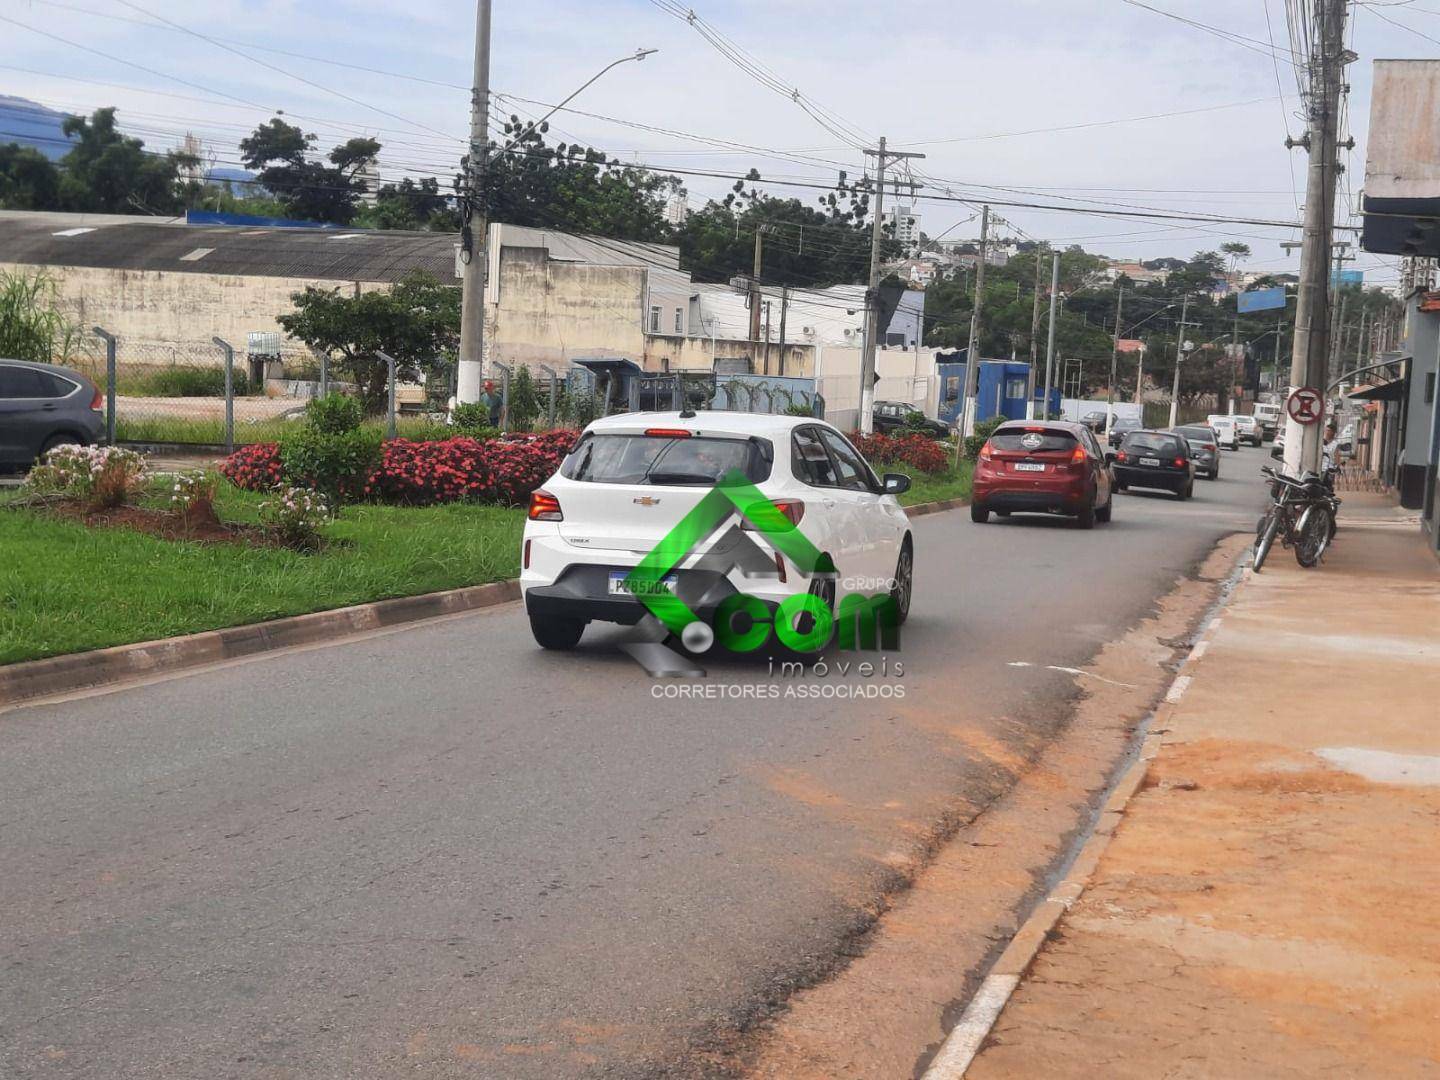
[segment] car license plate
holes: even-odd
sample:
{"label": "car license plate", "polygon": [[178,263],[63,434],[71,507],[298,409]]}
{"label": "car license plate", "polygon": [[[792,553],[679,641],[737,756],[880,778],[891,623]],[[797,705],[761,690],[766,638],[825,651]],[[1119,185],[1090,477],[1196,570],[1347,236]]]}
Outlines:
{"label": "car license plate", "polygon": [[[639,596],[624,583],[629,571],[614,571],[609,574],[609,595]],[[678,576],[672,574],[651,585],[648,590],[641,590],[647,595],[657,595],[669,588],[672,592],[678,581]]]}
{"label": "car license plate", "polygon": [[1151,457],[1143,457],[1139,459],[1139,464],[1143,466],[1158,467],[1160,464],[1160,459]]}
{"label": "car license plate", "polygon": [[1045,471],[1046,466],[1041,463],[1019,462],[1014,465],[1015,471],[1037,472],[1041,472]]}

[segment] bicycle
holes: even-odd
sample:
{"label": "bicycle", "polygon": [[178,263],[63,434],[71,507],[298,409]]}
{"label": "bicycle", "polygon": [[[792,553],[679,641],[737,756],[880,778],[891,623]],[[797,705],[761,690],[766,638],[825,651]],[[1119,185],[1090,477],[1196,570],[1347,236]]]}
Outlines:
{"label": "bicycle", "polygon": [[1340,501],[1333,493],[1333,470],[1328,470],[1325,477],[1310,473],[1298,481],[1282,475],[1268,465],[1260,470],[1271,479],[1271,507],[1257,524],[1253,564],[1254,571],[1259,573],[1278,535],[1284,547],[1293,547],[1298,565],[1310,569],[1318,564],[1335,535]]}

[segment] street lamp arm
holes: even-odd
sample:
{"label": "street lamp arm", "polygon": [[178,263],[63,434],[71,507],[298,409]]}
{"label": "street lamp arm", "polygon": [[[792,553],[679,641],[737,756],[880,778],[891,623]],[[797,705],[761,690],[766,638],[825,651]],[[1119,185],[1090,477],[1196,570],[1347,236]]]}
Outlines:
{"label": "street lamp arm", "polygon": [[491,163],[514,148],[529,131],[537,129],[612,69],[624,63],[635,61],[642,61],[646,57],[660,50],[640,48],[633,54],[616,60],[607,65],[537,120],[526,126],[522,134],[513,139],[488,159]]}

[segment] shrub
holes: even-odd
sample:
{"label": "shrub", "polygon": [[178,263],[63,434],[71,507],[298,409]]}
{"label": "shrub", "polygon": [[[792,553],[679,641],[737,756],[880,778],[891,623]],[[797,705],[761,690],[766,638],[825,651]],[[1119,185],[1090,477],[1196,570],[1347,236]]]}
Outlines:
{"label": "shrub", "polygon": [[92,509],[114,508],[129,503],[144,490],[147,482],[145,458],[136,452],[116,447],[87,447],[67,444],[57,447],[46,454],[40,465],[31,470],[26,482],[27,488],[33,492],[64,495],[82,502]]}
{"label": "shrub", "polygon": [[490,408],[482,402],[458,403],[453,409],[451,415],[452,425],[456,431],[474,438],[484,438],[497,437],[500,431],[490,425]]}
{"label": "shrub", "polygon": [[252,491],[269,490],[282,481],[282,462],[279,444],[271,442],[254,444],[240,448],[218,465],[219,473],[239,489]]}
{"label": "shrub", "polygon": [[906,431],[913,431],[932,439],[943,439],[944,435],[932,428],[927,417],[919,411],[908,412],[902,425]]}
{"label": "shrub", "polygon": [[325,496],[330,506],[337,507],[346,501],[360,497],[380,459],[382,440],[378,432],[362,429],[333,434],[327,434],[308,426],[280,443],[281,472],[285,483],[312,488]]}
{"label": "shrub", "polygon": [[199,523],[216,520],[214,501],[219,480],[216,474],[206,471],[193,471],[177,475],[172,486],[170,500],[172,511],[178,515],[187,528]]}
{"label": "shrub", "polygon": [[364,418],[363,409],[359,400],[340,393],[331,393],[312,399],[305,405],[305,423],[314,431],[323,435],[340,435],[355,431],[361,426]]}
{"label": "shrub", "polygon": [[1009,418],[1002,415],[977,423],[974,427],[974,433],[965,439],[965,456],[971,460],[977,459],[984,444],[998,427],[1007,422]]}
{"label": "shrub", "polygon": [[921,472],[930,473],[943,472],[949,465],[949,459],[943,447],[928,435],[908,432],[900,435],[875,434],[868,436],[856,434],[850,436],[857,448],[873,465],[902,464]]}
{"label": "shrub", "polygon": [[530,430],[540,413],[540,401],[529,367],[521,366],[515,370],[510,382],[508,406],[508,423],[510,431],[525,432]]}
{"label": "shrub", "polygon": [[801,403],[793,403],[785,409],[784,414],[789,416],[806,417],[812,417],[814,414],[812,405]]}
{"label": "shrub", "polygon": [[265,529],[284,546],[298,550],[315,550],[321,545],[321,528],[331,520],[329,507],[325,499],[315,491],[286,484],[278,489],[273,498],[261,503],[258,509],[260,520]]}
{"label": "shrub", "polygon": [[428,443],[399,439],[385,443],[380,464],[365,488],[366,493],[387,502],[420,505],[460,501],[479,501],[513,506],[526,501],[531,493],[553,474],[576,437],[574,432],[558,431],[538,435],[480,441],[467,436]]}

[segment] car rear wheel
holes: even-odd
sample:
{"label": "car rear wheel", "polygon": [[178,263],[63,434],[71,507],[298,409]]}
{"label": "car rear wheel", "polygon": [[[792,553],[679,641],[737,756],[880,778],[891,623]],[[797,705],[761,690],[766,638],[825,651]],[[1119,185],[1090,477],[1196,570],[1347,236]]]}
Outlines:
{"label": "car rear wheel", "polygon": [[61,434],[52,437],[43,444],[41,450],[41,457],[53,450],[61,446],[68,445],[82,445],[81,441],[73,435],[65,434]]}
{"label": "car rear wheel", "polygon": [[1099,508],[1095,510],[1095,517],[1098,522],[1103,523],[1110,523],[1112,519],[1113,505],[1113,493],[1111,498],[1103,508]]}
{"label": "car rear wheel", "polygon": [[1183,501],[1191,498],[1193,494],[1193,481],[1187,481],[1184,486],[1178,489],[1176,493],[1179,499]]}
{"label": "car rear wheel", "polygon": [[987,523],[989,518],[989,511],[981,505],[972,503],[970,510],[972,522],[982,524]]}
{"label": "car rear wheel", "polygon": [[1079,528],[1088,530],[1093,529],[1097,519],[1097,511],[1092,502],[1085,507],[1077,516],[1076,521]]}
{"label": "car rear wheel", "polygon": [[538,645],[547,650],[566,651],[573,649],[581,639],[585,625],[584,621],[577,619],[552,618],[531,615],[530,620],[532,634]]}

